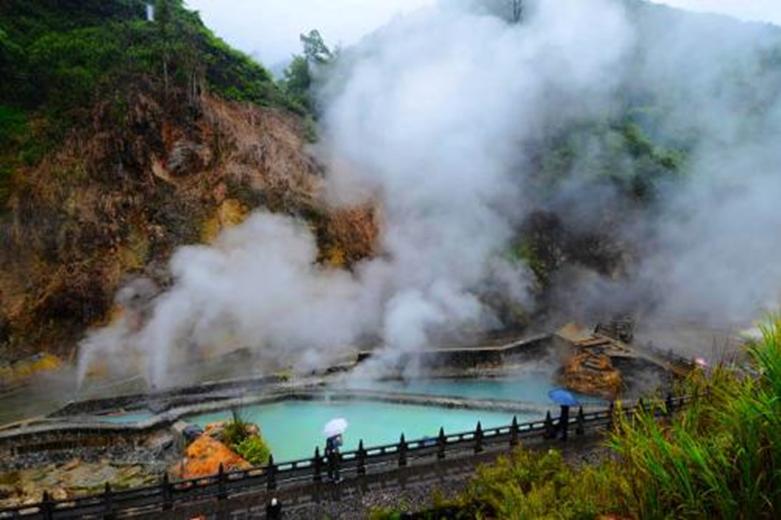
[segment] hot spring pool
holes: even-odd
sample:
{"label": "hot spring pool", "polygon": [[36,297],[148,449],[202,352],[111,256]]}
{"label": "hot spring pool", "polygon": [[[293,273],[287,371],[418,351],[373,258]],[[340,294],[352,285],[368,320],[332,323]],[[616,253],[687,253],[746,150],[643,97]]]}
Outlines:
{"label": "hot spring pool", "polygon": [[145,410],[139,410],[141,411],[136,411],[111,415],[103,415],[95,416],[98,421],[116,424],[133,424],[142,422],[151,419],[154,415],[151,411]]}
{"label": "hot spring pool", "polygon": [[[344,417],[350,425],[344,438],[344,450],[356,450],[359,440],[363,438],[365,447],[398,442],[401,432],[409,440],[437,436],[440,427],[451,433],[473,430],[479,420],[484,428],[509,425],[513,419],[511,413],[423,406],[378,402],[346,401],[290,401],[247,407],[241,410],[244,419],[258,424],[277,461],[286,461],[311,457],[317,444],[323,449],[324,441],[322,429],[326,422],[337,417]],[[207,423],[230,419],[230,411],[187,417],[188,421],[205,427]],[[539,418],[520,414],[517,419],[521,422]]]}
{"label": "hot spring pool", "polygon": [[[449,408],[441,406],[425,406],[391,402],[329,399],[329,392],[369,390],[373,391],[485,400],[518,401],[557,409],[548,397],[548,392],[555,387],[551,371],[540,371],[493,379],[428,379],[405,381],[371,381],[351,380],[331,384],[321,389],[326,398],[309,401],[290,400],[268,404],[248,405],[240,410],[245,420],[258,424],[277,461],[284,461],[311,457],[316,446],[324,444],[322,429],[325,423],[336,417],[345,417],[350,425],[345,438],[345,450],[357,449],[359,439],[363,439],[365,446],[396,443],[402,431],[409,440],[436,436],[441,426],[451,433],[473,430],[479,420],[485,428],[508,425],[512,420],[513,413],[474,409]],[[126,413],[97,417],[98,421],[122,424],[135,423],[149,419],[152,415],[148,410],[131,410]],[[205,427],[208,423],[230,419],[230,410],[187,416],[185,420]],[[540,419],[543,413],[517,414],[520,422]],[[584,405],[600,403],[599,399],[577,396]]]}
{"label": "hot spring pool", "polygon": [[[550,405],[555,408],[548,396],[548,392],[558,386],[554,384],[552,372],[531,372],[520,376],[489,379],[432,379],[401,381],[354,381],[347,384],[333,386],[334,389],[354,389],[465,398],[470,399],[520,401],[543,405]],[[584,404],[600,404],[604,402],[597,398],[572,393]]]}

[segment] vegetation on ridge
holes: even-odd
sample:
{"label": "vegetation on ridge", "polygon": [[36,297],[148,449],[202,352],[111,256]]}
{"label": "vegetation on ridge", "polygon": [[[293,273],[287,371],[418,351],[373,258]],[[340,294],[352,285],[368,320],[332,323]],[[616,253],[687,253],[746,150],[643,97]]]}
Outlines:
{"label": "vegetation on ridge", "polygon": [[196,95],[200,90],[207,90],[225,99],[253,103],[260,106],[275,106],[302,113],[306,110],[297,98],[290,96],[278,86],[269,72],[246,55],[230,47],[205,27],[197,13],[186,9],[181,0],[156,0],[156,21],[147,21],[146,2],[141,0],[41,1],[9,0],[0,7],[0,71],[3,77],[0,88],[0,156],[3,166],[0,170],[0,206],[8,199],[13,172],[24,166],[34,165],[75,126],[87,124],[95,102],[109,102],[117,118],[129,108],[125,94],[129,88],[143,81],[155,84],[170,94],[182,89]]}
{"label": "vegetation on ridge", "polygon": [[185,85],[195,77],[202,86],[224,97],[270,106],[292,106],[264,68],[242,53],[231,48],[204,26],[196,12],[185,9],[181,0],[157,0],[156,21],[147,21],[145,11],[146,2],[139,0],[69,2],[9,0],[0,10],[0,54],[13,69],[0,88],[0,99],[3,103],[30,108],[44,107],[56,110],[78,109],[101,95],[110,95],[127,80],[142,74],[157,81],[170,80],[173,84]]}

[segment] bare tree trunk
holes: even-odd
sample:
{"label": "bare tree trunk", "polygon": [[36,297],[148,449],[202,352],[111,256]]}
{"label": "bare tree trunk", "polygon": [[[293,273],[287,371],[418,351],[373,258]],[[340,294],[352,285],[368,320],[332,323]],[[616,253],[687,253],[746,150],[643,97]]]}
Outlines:
{"label": "bare tree trunk", "polygon": [[523,0],[512,0],[513,16],[513,22],[518,23],[522,20],[523,14]]}
{"label": "bare tree trunk", "polygon": [[164,82],[164,91],[166,98],[168,95],[169,86],[168,67],[168,61],[167,57],[165,57],[163,62]]}

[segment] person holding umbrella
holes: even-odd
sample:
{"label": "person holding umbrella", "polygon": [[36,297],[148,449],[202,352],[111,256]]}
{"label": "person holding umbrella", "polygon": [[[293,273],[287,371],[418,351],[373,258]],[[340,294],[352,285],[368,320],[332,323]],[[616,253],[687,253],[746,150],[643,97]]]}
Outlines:
{"label": "person holding umbrella", "polygon": [[344,418],[338,418],[330,421],[326,424],[323,431],[326,437],[325,454],[327,461],[327,470],[329,479],[333,482],[337,483],[341,481],[339,470],[340,448],[343,443],[342,434],[346,431],[348,424]]}
{"label": "person holding umbrella", "polygon": [[569,416],[570,408],[579,405],[579,403],[573,394],[566,390],[561,388],[551,390],[548,394],[549,398],[557,404],[560,405],[561,410],[560,417],[558,424],[558,430],[561,434],[561,439],[566,441],[568,436]]}

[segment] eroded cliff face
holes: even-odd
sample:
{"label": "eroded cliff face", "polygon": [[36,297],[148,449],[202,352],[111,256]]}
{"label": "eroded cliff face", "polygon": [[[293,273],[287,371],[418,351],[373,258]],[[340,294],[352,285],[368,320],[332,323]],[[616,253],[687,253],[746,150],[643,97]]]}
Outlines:
{"label": "eroded cliff face", "polygon": [[149,277],[163,287],[168,283],[165,263],[178,245],[211,241],[223,228],[239,223],[256,207],[302,217],[310,223],[318,239],[322,261],[344,267],[372,253],[378,229],[373,208],[330,209],[321,201],[322,171],[307,151],[306,129],[302,119],[282,110],[228,102],[205,93],[196,97],[179,92],[164,93],[141,84],[114,100],[94,107],[89,118],[91,124],[74,130],[36,166],[17,172],[7,211],[0,222],[1,251],[0,292],[0,356],[12,359],[43,350],[69,355],[87,328],[110,321],[114,295],[123,284],[137,276]]}

